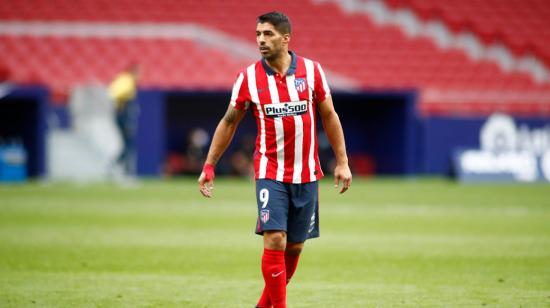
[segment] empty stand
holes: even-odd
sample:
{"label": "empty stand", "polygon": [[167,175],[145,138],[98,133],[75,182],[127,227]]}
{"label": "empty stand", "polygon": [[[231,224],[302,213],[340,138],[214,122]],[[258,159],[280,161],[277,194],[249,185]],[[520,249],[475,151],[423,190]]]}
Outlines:
{"label": "empty stand", "polygon": [[181,40],[119,39],[64,38],[46,37],[13,37],[5,36],[0,38],[0,53],[4,55],[3,60],[15,81],[30,83],[43,83],[49,85],[56,94],[67,92],[72,85],[93,82],[107,83],[121,70],[132,62],[138,61],[143,66],[143,79],[140,84],[147,87],[180,88],[226,89],[233,81],[236,72],[249,62],[222,54],[219,50],[197,45],[190,41]]}
{"label": "empty stand", "polygon": [[427,19],[437,18],[444,20],[454,31],[469,30],[477,34],[488,43],[498,41],[502,42],[519,55],[527,53],[536,54],[546,61],[547,66],[550,67],[550,2],[543,0],[474,0],[452,1],[424,0],[387,0],[389,4],[395,7],[410,7],[420,16]]}
{"label": "empty stand", "polygon": [[[328,69],[357,81],[366,89],[448,89],[534,91],[550,90],[549,84],[537,85],[528,74],[504,72],[492,62],[471,60],[460,50],[441,50],[427,38],[408,38],[396,27],[375,25],[366,15],[345,13],[335,4],[285,0],[276,2],[246,0],[237,2],[208,0],[199,1],[151,0],[92,1],[78,0],[5,0],[0,3],[0,21],[63,21],[127,23],[190,23],[221,31],[231,38],[248,41],[253,49],[255,37],[254,32],[255,18],[262,13],[276,9],[284,10],[291,18],[293,25],[291,48],[302,55],[319,61]],[[0,36],[0,53],[8,55],[4,61],[18,80],[43,82],[62,92],[74,83],[95,80],[106,82],[130,61],[140,61],[144,67],[143,86],[197,89],[230,88],[237,70],[252,62],[249,58],[237,58],[226,51],[202,45],[189,40],[155,39],[58,38],[54,37]],[[509,25],[493,18],[485,18],[484,22],[492,26],[480,26],[478,15],[489,10],[485,3],[521,3],[509,1],[479,1],[391,0],[393,6],[411,6],[423,17],[443,16],[448,23],[461,27],[471,26],[487,37],[503,36],[518,46],[531,46],[544,50],[548,40],[536,40],[535,36],[545,37],[548,31],[541,27],[546,21],[533,17],[532,10],[522,10],[521,19],[511,18]],[[503,31],[527,18],[535,20],[529,26]],[[535,7],[548,7],[543,1],[527,0]],[[538,24],[540,30],[524,36],[524,32],[534,28]],[[502,9],[504,16],[511,16],[514,10]],[[474,2],[478,9],[473,9]]]}

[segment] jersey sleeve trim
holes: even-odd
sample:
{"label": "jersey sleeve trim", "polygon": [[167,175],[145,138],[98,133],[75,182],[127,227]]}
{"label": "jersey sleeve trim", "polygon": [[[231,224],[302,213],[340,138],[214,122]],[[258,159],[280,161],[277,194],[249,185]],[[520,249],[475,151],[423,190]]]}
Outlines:
{"label": "jersey sleeve trim", "polygon": [[319,63],[317,63],[317,65],[319,72],[321,76],[322,83],[325,94],[324,98],[322,100],[326,99],[330,94],[330,89],[327,82],[324,71]]}
{"label": "jersey sleeve trim", "polygon": [[[240,72],[238,76],[233,87],[232,92],[230,103],[235,109],[242,110],[248,109],[249,105],[248,103],[249,99],[248,100],[245,93],[247,89],[243,89],[243,82],[245,78],[244,72]],[[246,88],[246,83],[245,86]]]}
{"label": "jersey sleeve trim", "polygon": [[330,89],[326,80],[326,78],[323,70],[320,64],[316,62],[315,62],[314,66],[315,82],[314,87],[315,97],[315,101],[319,103],[325,100],[330,94]]}

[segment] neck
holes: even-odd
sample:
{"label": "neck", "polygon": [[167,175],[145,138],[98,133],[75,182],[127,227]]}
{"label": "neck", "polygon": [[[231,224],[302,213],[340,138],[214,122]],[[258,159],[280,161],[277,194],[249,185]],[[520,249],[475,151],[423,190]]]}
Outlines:
{"label": "neck", "polygon": [[275,57],[271,59],[266,59],[266,62],[273,70],[281,75],[285,74],[289,68],[292,60],[292,58],[288,51],[286,50],[276,57]]}

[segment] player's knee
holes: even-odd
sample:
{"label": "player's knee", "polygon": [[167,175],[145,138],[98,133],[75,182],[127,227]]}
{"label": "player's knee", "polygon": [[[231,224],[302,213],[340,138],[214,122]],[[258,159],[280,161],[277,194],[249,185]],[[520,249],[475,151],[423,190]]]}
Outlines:
{"label": "player's knee", "polygon": [[265,244],[266,248],[270,249],[279,250],[284,250],[286,245],[286,235],[284,232],[280,231],[276,231],[272,232],[265,232],[264,234]]}

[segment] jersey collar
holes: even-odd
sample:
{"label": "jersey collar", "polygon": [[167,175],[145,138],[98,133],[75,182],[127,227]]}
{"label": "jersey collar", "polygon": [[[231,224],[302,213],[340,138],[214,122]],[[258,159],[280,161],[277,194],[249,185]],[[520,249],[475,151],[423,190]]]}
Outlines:
{"label": "jersey collar", "polygon": [[[287,76],[292,75],[294,75],[296,70],[297,64],[297,58],[294,52],[292,51],[288,51],[291,56],[291,63],[286,73]],[[262,58],[262,64],[264,69],[268,75],[274,75],[275,73],[271,67],[267,64],[266,60]]]}

